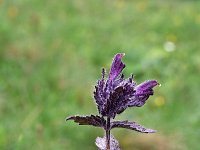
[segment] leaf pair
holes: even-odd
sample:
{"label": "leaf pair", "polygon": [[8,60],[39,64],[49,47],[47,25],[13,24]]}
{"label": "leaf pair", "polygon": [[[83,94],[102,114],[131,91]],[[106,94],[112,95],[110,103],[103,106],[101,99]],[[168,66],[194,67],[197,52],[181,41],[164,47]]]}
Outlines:
{"label": "leaf pair", "polygon": [[[92,116],[72,116],[65,119],[68,120],[75,120],[73,121],[80,124],[78,125],[89,125],[97,127],[100,127],[106,129],[106,121],[103,117],[91,115]],[[135,122],[131,122],[126,120],[127,121],[114,121],[110,123],[110,127],[109,131],[110,130],[114,128],[124,128],[133,130],[138,132],[145,133],[152,133],[156,132],[155,130],[146,128],[141,125],[140,125]]]}

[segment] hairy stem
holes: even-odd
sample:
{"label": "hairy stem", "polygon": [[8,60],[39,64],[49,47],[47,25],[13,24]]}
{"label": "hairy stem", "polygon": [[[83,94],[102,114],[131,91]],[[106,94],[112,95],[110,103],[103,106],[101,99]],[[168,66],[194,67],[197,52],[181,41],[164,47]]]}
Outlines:
{"label": "hairy stem", "polygon": [[110,119],[111,118],[107,117],[107,121],[106,132],[106,150],[110,150]]}

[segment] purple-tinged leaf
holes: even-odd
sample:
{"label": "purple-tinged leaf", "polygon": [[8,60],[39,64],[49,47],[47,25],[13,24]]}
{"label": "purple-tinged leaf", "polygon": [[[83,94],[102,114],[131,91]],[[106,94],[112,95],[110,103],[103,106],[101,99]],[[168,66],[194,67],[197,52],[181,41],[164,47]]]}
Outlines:
{"label": "purple-tinged leaf", "polygon": [[114,128],[124,128],[134,130],[138,132],[145,133],[154,133],[157,131],[155,130],[146,128],[141,125],[140,125],[135,122],[130,122],[127,120],[125,121],[117,121],[111,122],[111,129]]}
{"label": "purple-tinged leaf", "polygon": [[78,125],[92,125],[92,126],[105,128],[106,124],[106,122],[104,118],[96,115],[97,116],[92,115],[90,116],[71,116],[67,118],[66,117],[66,121],[71,120],[75,120],[73,121],[80,124]]}
{"label": "purple-tinged leaf", "polygon": [[[106,136],[102,137],[104,138],[98,137],[96,138],[96,142],[95,143],[99,150],[107,150],[106,147]],[[119,143],[118,142],[114,137],[112,134],[110,137],[110,150],[121,150],[119,147]]]}
{"label": "purple-tinged leaf", "polygon": [[109,78],[109,80],[113,80],[117,78],[117,77],[122,71],[125,67],[125,64],[121,61],[122,57],[126,54],[122,53],[119,53],[114,56],[110,71]]}

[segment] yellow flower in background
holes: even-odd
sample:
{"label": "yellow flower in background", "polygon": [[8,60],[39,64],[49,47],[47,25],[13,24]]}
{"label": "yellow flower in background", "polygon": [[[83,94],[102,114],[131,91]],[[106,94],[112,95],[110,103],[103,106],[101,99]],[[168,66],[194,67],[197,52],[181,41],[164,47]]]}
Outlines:
{"label": "yellow flower in background", "polygon": [[137,9],[141,12],[144,12],[147,6],[147,2],[143,1],[141,3],[140,1],[137,5]]}
{"label": "yellow flower in background", "polygon": [[121,7],[122,9],[125,5],[125,1],[121,0],[117,0],[119,1],[115,1],[115,6],[120,9]]}
{"label": "yellow flower in background", "polygon": [[10,6],[7,11],[8,16],[12,18],[17,16],[18,12],[18,8],[14,6]]}
{"label": "yellow flower in background", "polygon": [[157,107],[162,107],[165,103],[165,98],[163,96],[159,96],[155,98],[154,101],[154,105]]}
{"label": "yellow flower in background", "polygon": [[171,33],[167,35],[166,38],[167,41],[170,41],[175,43],[177,40],[177,36],[175,34]]}
{"label": "yellow flower in background", "polygon": [[0,0],[0,5],[3,4],[3,0]]}
{"label": "yellow flower in background", "polygon": [[200,14],[195,17],[195,22],[198,24],[200,24]]}

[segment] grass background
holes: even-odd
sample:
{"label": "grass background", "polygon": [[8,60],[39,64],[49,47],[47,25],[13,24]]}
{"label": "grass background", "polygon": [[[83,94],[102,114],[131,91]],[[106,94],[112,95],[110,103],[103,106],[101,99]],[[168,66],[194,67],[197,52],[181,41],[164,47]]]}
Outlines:
{"label": "grass background", "polygon": [[65,116],[76,114],[86,114],[97,113],[92,94],[96,80],[100,78],[101,66],[109,69],[112,58],[117,52],[123,52],[127,54],[123,59],[127,66],[124,72],[127,78],[133,72],[138,83],[148,79],[156,79],[163,85],[155,90],[155,94],[144,107],[129,109],[117,119],[128,119],[158,130],[157,134],[141,134],[122,129],[114,130],[113,133],[120,142],[121,147],[126,150],[198,150],[200,135],[200,100],[199,87],[200,80],[199,76],[200,70],[200,2],[196,0],[153,1],[141,0],[85,0],[47,0],[0,0],[0,149],[9,150],[35,149],[40,150],[75,150],[79,149],[86,150],[96,150],[94,143],[96,137],[104,135],[101,129],[83,126],[80,127],[74,123],[65,121]]}

